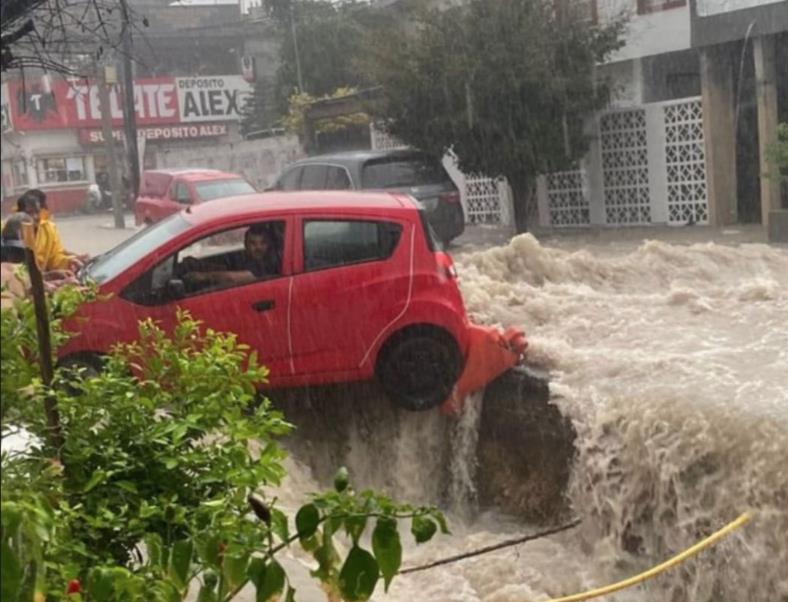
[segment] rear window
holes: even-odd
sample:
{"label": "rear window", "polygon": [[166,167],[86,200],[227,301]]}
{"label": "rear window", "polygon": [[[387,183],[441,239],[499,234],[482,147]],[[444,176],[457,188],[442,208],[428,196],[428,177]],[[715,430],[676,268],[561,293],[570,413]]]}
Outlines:
{"label": "rear window", "polygon": [[304,271],[311,271],[370,261],[386,259],[392,255],[400,239],[402,227],[397,223],[354,220],[311,220],[304,223]]}
{"label": "rear window", "polygon": [[362,188],[369,189],[397,188],[450,183],[450,178],[440,162],[433,158],[423,155],[405,156],[400,156],[377,159],[365,163],[362,173]]}
{"label": "rear window", "polygon": [[200,199],[204,201],[210,201],[215,199],[239,195],[248,194],[256,192],[254,188],[246,181],[242,179],[234,179],[232,180],[222,180],[208,181],[195,183],[195,188]]}

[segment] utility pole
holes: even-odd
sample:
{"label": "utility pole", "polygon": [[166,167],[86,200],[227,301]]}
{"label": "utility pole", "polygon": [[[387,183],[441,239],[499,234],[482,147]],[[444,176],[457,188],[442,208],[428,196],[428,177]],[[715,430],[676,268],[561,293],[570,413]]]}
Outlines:
{"label": "utility pole", "polygon": [[115,227],[121,229],[125,228],[124,215],[124,209],[118,168],[118,164],[113,135],[111,110],[110,105],[108,80],[116,78],[113,68],[104,66],[99,69],[99,101],[104,142],[108,157],[110,183],[112,194],[114,221]]}
{"label": "utility pole", "polygon": [[298,87],[300,95],[305,93],[302,75],[296,29],[294,10],[295,1],[291,0],[290,7],[290,18],[291,30],[293,41],[294,51],[294,55],[296,66]]}
{"label": "utility pole", "polygon": [[127,0],[120,0],[122,19],[121,31],[122,49],[122,68],[124,98],[123,102],[124,120],[124,129],[128,159],[128,167],[131,192],[135,200],[139,192],[140,182],[140,173],[139,154],[134,96],[131,27]]}
{"label": "utility pole", "polygon": [[48,431],[47,441],[55,451],[58,458],[60,458],[63,439],[57,403],[56,399],[49,390],[54,377],[53,356],[51,341],[51,334],[42,274],[37,264],[33,250],[35,236],[33,224],[22,224],[22,231],[23,239],[25,246],[25,258],[31,285],[39,353],[41,379],[45,387],[44,405]]}

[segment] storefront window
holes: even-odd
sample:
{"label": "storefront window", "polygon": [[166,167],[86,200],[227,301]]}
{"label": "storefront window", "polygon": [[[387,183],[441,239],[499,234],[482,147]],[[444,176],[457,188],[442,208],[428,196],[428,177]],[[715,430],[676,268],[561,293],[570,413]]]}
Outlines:
{"label": "storefront window", "polygon": [[74,157],[40,158],[37,161],[37,170],[39,183],[44,184],[50,183],[82,181],[87,180],[84,157]]}

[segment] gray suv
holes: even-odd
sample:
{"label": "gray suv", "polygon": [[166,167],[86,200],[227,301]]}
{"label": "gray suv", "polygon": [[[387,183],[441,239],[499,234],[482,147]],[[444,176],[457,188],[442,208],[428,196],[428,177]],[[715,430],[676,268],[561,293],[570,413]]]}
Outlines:
{"label": "gray suv", "polygon": [[326,154],[299,160],[286,168],[271,188],[284,191],[311,190],[387,190],[407,193],[417,199],[425,208],[430,224],[440,240],[446,245],[464,231],[464,217],[459,191],[442,165],[438,160],[418,151],[406,150],[384,151],[366,150]]}

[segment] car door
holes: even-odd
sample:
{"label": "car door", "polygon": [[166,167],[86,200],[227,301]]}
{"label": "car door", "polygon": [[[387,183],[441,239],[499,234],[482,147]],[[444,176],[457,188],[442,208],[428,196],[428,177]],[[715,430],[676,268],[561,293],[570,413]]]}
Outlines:
{"label": "car door", "polygon": [[[121,297],[137,305],[146,306],[147,314],[168,329],[175,327],[178,309],[185,310],[214,330],[235,333],[240,341],[258,353],[259,361],[271,370],[270,379],[274,385],[277,379],[289,376],[292,372],[287,324],[291,272],[290,247],[291,228],[287,218],[260,221],[258,220],[229,229],[215,230],[187,241],[179,249],[136,280],[121,293]],[[182,278],[187,257],[212,264],[211,269],[231,268],[228,261],[243,252],[243,241],[246,230],[254,224],[277,229],[279,242],[280,270],[278,275],[244,284],[234,285],[209,286],[185,289]]]}
{"label": "car door", "polygon": [[369,370],[368,354],[381,335],[402,313],[408,302],[413,232],[410,224],[394,220],[347,217],[315,217],[301,219],[297,224],[296,273],[293,278],[293,288],[291,304],[291,328],[296,373],[341,373],[350,376]]}
{"label": "car door", "polygon": [[[158,221],[174,213],[178,212],[189,204],[188,189],[182,180],[173,179],[166,193],[160,197],[151,197],[149,201],[150,207],[150,214],[154,221]],[[179,197],[185,200],[179,202]]]}

